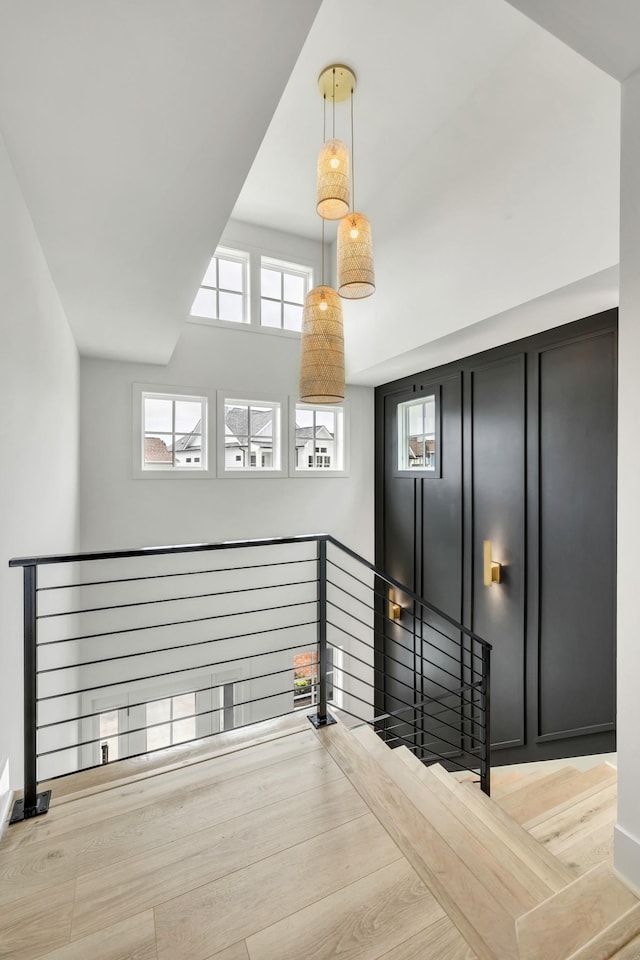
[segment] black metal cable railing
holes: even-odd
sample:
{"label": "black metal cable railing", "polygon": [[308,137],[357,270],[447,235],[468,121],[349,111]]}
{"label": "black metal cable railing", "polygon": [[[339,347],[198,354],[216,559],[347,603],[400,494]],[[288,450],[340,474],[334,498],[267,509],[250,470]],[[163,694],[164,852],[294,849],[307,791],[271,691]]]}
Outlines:
{"label": "black metal cable railing", "polygon": [[[329,709],[368,724],[391,746],[406,744],[423,762],[444,761],[453,769],[479,770],[483,790],[489,792],[490,646],[480,637],[327,534],[309,536],[14,559],[9,566],[23,568],[24,622],[24,798],[16,802],[11,822],[47,812],[51,790],[38,791],[38,783],[103,764],[203,739],[223,731],[286,715],[296,709],[308,710],[316,727],[333,722]],[[404,598],[400,621],[389,610],[389,589]]]}

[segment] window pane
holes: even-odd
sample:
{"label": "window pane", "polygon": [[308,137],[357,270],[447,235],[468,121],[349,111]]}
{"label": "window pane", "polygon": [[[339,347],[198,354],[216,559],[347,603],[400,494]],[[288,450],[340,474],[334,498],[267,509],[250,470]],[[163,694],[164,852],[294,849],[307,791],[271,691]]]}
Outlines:
{"label": "window pane", "polygon": [[243,265],[236,261],[219,258],[218,284],[219,288],[227,290],[243,292]]}
{"label": "window pane", "polygon": [[284,274],[284,300],[299,304],[303,304],[305,295],[305,288],[306,284],[304,278],[299,276],[288,274]]}
{"label": "window pane", "polygon": [[281,324],[281,303],[268,300],[262,299],[261,304],[261,324],[267,327],[280,328]]}
{"label": "window pane", "polygon": [[202,288],[197,293],[190,312],[192,316],[198,316],[213,319],[217,318],[216,299],[216,292]]}
{"label": "window pane", "polygon": [[151,751],[170,746],[171,742],[171,724],[167,724],[160,726],[151,728],[147,730],[147,750]]}
{"label": "window pane", "polygon": [[228,439],[237,438],[248,435],[249,431],[249,425],[248,406],[240,406],[225,404],[225,425],[229,432]]}
{"label": "window pane", "polygon": [[176,401],[175,406],[175,430],[182,433],[195,432],[200,433],[202,428],[201,422],[202,418],[202,404],[198,401]]}
{"label": "window pane", "polygon": [[290,330],[301,331],[303,310],[302,306],[297,306],[289,304],[285,304],[283,308],[284,320],[284,328]]}
{"label": "window pane", "polygon": [[424,404],[421,403],[409,406],[409,436],[414,437],[420,435],[424,432],[423,418]]}
{"label": "window pane", "polygon": [[170,698],[164,699],[148,703],[146,711],[147,721],[148,725],[161,722],[170,719],[171,711]]}
{"label": "window pane", "polygon": [[217,287],[216,270],[216,257],[212,258],[202,281],[202,286],[213,287]]}
{"label": "window pane", "polygon": [[261,270],[261,296],[279,300],[282,298],[282,277],[281,272],[263,268]]}
{"label": "window pane", "polygon": [[316,437],[326,437],[326,430],[333,436],[335,435],[335,413],[332,411],[317,410],[316,415]]}
{"label": "window pane", "polygon": [[313,427],[313,411],[311,410],[296,408],[296,427],[300,429],[311,428]]}
{"label": "window pane", "polygon": [[261,407],[251,406],[251,423],[250,430],[252,438],[257,436],[267,438],[273,437],[273,409],[268,407]]}
{"label": "window pane", "polygon": [[175,439],[175,465],[196,467],[200,467],[200,459],[196,462],[195,457],[202,458],[202,438],[198,435],[191,434],[187,435],[177,435]]}
{"label": "window pane", "polygon": [[172,401],[168,400],[151,398],[146,397],[144,401],[144,428],[146,432],[156,432],[171,433],[173,429],[172,422]]}
{"label": "window pane", "polygon": [[173,702],[173,716],[175,720],[183,717],[191,717],[195,712],[195,693],[193,692],[175,696],[172,698]]}
{"label": "window pane", "polygon": [[235,322],[243,322],[243,298],[242,294],[221,292],[219,294],[219,319]]}
{"label": "window pane", "polygon": [[195,718],[178,720],[172,724],[172,743],[179,743],[189,741],[195,739],[196,733],[196,723]]}
{"label": "window pane", "polygon": [[145,435],[144,446],[144,464],[163,463],[171,464],[173,460],[171,451],[172,441],[172,436]]}

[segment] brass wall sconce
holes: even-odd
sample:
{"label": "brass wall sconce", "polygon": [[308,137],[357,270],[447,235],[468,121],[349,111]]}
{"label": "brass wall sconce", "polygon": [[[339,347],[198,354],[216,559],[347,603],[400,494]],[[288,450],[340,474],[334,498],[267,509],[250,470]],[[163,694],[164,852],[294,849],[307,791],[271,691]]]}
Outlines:
{"label": "brass wall sconce", "polygon": [[389,589],[388,596],[389,603],[388,604],[388,618],[392,620],[398,620],[401,618],[402,608],[400,604],[395,601],[395,594],[393,589]]}
{"label": "brass wall sconce", "polygon": [[501,572],[502,566],[499,562],[492,560],[492,548],[491,541],[485,540],[483,546],[484,586],[491,586],[492,584],[501,582]]}

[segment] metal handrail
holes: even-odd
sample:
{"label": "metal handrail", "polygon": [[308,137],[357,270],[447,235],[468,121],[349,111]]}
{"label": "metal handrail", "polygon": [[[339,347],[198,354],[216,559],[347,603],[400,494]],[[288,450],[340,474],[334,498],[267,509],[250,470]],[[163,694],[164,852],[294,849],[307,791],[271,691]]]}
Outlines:
{"label": "metal handrail", "polygon": [[[37,794],[36,764],[38,756],[45,756],[95,742],[101,738],[82,739],[79,743],[37,753],[37,731],[81,719],[77,716],[37,726],[37,703],[70,695],[166,676],[197,668],[190,667],[148,674],[144,677],[133,677],[128,681],[114,681],[59,694],[37,697],[37,676],[44,674],[53,674],[71,667],[92,666],[109,661],[148,656],[190,647],[202,646],[230,639],[242,640],[250,636],[264,635],[274,631],[295,629],[296,624],[247,631],[227,637],[214,637],[189,643],[132,652],[128,651],[68,665],[43,667],[39,670],[37,664],[38,649],[89,638],[136,633],[140,631],[192,624],[245,614],[257,614],[316,603],[317,619],[305,621],[304,626],[317,626],[317,714],[311,718],[316,727],[335,722],[326,709],[329,696],[329,653],[333,645],[327,635],[329,626],[360,642],[361,638],[328,620],[328,606],[341,610],[328,596],[327,588],[332,585],[351,598],[364,604],[383,625],[389,620],[384,613],[384,584],[394,587],[414,604],[413,629],[402,627],[413,639],[414,644],[427,645],[459,663],[461,673],[470,670],[482,679],[451,690],[429,675],[428,681],[448,692],[433,696],[397,711],[374,718],[373,723],[413,710],[418,713],[426,706],[448,695],[459,696],[461,713],[451,708],[460,718],[463,724],[470,723],[483,731],[474,750],[479,756],[482,788],[489,793],[489,766],[490,754],[489,731],[490,703],[489,697],[490,643],[331,535],[324,533],[296,536],[224,541],[213,543],[188,544],[13,558],[8,562],[11,568],[23,568],[24,616],[24,734],[25,794],[21,809],[22,818],[35,816],[48,810],[50,791]],[[224,567],[220,569],[184,571],[118,578],[42,587],[38,586],[38,567],[50,565],[218,552],[231,550],[306,544],[316,543],[316,556],[297,560],[281,560],[282,567],[294,563],[316,563],[317,574],[314,578],[240,589],[208,592],[175,597],[91,606],[61,613],[38,613],[38,595],[40,591],[68,588],[96,586],[189,575],[212,574],[241,570],[259,569],[266,564],[257,563],[239,567]],[[38,643],[38,622],[72,614],[89,614],[164,603],[187,601],[281,587],[301,587],[312,583],[317,583],[317,596],[313,599],[253,609],[207,615],[164,623],[113,629]],[[333,565],[358,583],[373,591],[373,605],[364,602],[353,593],[327,579],[327,564],[332,562],[326,554],[329,543],[375,577],[373,586],[338,564]],[[453,643],[458,655],[454,656],[415,630],[418,621]],[[401,646],[398,640],[344,609],[346,615],[373,631],[374,644],[364,644],[374,650],[378,649],[376,638],[381,637]],[[459,636],[451,637],[417,614],[414,607],[433,614],[455,629]],[[415,677],[427,676],[424,671],[427,664],[457,680],[455,674],[430,660],[421,653],[418,657],[421,667],[414,667]],[[465,704],[484,715],[484,722],[480,724],[465,709]],[[236,660],[271,655],[279,651],[268,651],[258,654],[246,654]],[[472,690],[478,693],[481,702],[470,701],[463,694]],[[465,753],[464,740],[471,735],[460,730],[461,743],[455,748]],[[396,662],[383,648],[383,661]],[[376,693],[387,694],[375,684],[369,684]],[[473,666],[474,658],[481,661],[482,671]],[[345,676],[361,679],[344,669]],[[361,660],[354,652],[348,653],[356,661]],[[267,699],[281,694],[270,694],[258,699]],[[273,671],[259,676],[270,677],[278,671]],[[411,685],[396,678],[402,685],[411,689]],[[207,713],[219,712],[225,708],[215,708]],[[391,739],[403,739],[399,733]],[[279,566],[277,562],[266,566]],[[359,699],[352,691],[349,695]],[[451,762],[463,766],[452,758]],[[386,666],[381,673],[386,676]],[[447,739],[442,741],[453,746]]]}

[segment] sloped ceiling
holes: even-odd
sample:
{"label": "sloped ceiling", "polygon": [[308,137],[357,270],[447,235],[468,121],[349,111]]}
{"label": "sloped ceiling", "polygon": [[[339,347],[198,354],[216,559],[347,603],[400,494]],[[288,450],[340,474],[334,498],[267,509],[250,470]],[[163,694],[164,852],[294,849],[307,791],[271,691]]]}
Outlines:
{"label": "sloped ceiling", "polygon": [[[618,294],[612,287],[618,256],[619,83],[502,0],[396,0],[389,5],[368,0],[324,0],[235,208],[234,217],[317,238],[320,232],[314,197],[315,159],[322,137],[322,103],[316,85],[317,74],[331,61],[352,65],[359,80],[354,98],[357,207],[368,215],[373,224],[377,289],[371,299],[344,303],[347,374],[351,383],[377,383],[429,366],[429,344],[493,319],[504,329],[504,315],[523,304],[538,301],[548,310],[548,294],[572,284],[572,296],[562,300],[576,312],[557,321],[575,319],[596,304],[604,310]],[[336,109],[337,134],[349,140],[348,108],[344,104]],[[597,275],[603,283],[599,299],[590,281],[582,307],[576,284]],[[329,242],[335,235],[335,227],[327,227]]]}
{"label": "sloped ceiling", "polygon": [[[322,0],[174,0],[0,0],[0,126],[70,323],[82,353],[159,363],[168,361],[206,265],[229,217],[319,240],[314,191],[316,154],[322,139],[322,104],[315,82],[329,62],[348,62],[359,76],[355,100],[357,206],[373,221],[378,291],[368,300],[344,304],[348,375],[350,382],[373,383],[429,366],[429,345],[494,322],[508,328],[509,312],[570,286],[572,310],[581,311],[579,289],[589,290],[584,309],[611,305],[618,252],[619,83],[504,0]],[[518,7],[597,7],[601,0],[563,0],[563,5],[517,0]],[[348,139],[348,110],[337,110],[337,134]]]}
{"label": "sloped ceiling", "polygon": [[145,0],[1,0],[0,5],[0,128],[76,341],[83,354],[162,363],[169,359],[212,250],[218,241],[319,6],[321,0]]}

